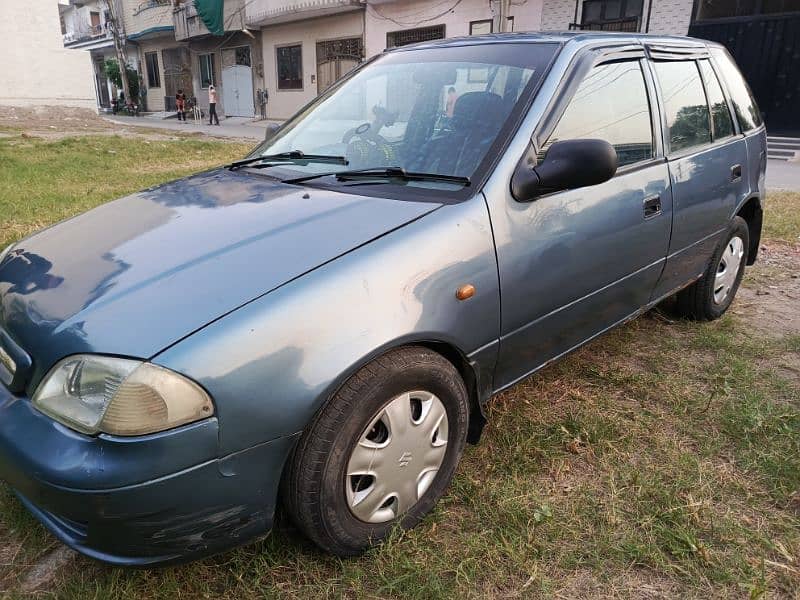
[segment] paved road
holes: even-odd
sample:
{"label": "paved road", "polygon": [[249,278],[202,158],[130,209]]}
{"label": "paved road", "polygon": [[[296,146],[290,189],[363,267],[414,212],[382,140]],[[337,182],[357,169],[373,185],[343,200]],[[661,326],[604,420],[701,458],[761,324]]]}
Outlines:
{"label": "paved road", "polygon": [[[198,132],[215,137],[257,140],[263,139],[268,121],[253,121],[247,118],[233,117],[221,120],[221,126],[211,126],[206,123],[196,124],[191,120],[186,124],[180,122],[175,119],[161,119],[142,117],[108,116],[107,120],[120,124],[178,131]],[[782,189],[794,191],[800,191],[800,162],[790,162],[774,160],[769,160],[767,168],[767,188],[772,189]]]}
{"label": "paved road", "polygon": [[201,124],[197,124],[191,119],[185,123],[172,118],[166,119],[143,117],[132,117],[117,115],[104,117],[107,121],[127,126],[137,126],[175,131],[192,132],[199,132],[209,136],[217,137],[256,140],[263,140],[268,121],[253,121],[247,118],[233,117],[220,120],[220,126],[211,126],[205,121]]}
{"label": "paved road", "polygon": [[766,182],[769,189],[781,189],[793,191],[800,191],[800,162],[794,161],[790,162],[775,160],[769,160],[767,166]]}

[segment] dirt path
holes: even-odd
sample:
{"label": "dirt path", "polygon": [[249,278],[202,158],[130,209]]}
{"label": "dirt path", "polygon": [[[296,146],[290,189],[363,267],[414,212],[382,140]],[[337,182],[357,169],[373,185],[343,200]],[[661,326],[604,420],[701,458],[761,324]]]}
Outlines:
{"label": "dirt path", "polygon": [[127,126],[114,123],[102,118],[93,111],[84,109],[50,107],[38,108],[25,108],[9,107],[0,114],[0,138],[17,136],[41,138],[51,140],[84,135],[100,135],[132,137],[154,141],[168,141],[191,137],[202,137],[200,132],[183,132],[138,126]]}
{"label": "dirt path", "polygon": [[734,314],[745,317],[754,328],[775,337],[781,337],[794,334],[800,334],[800,246],[772,242],[761,246],[757,263],[748,269],[746,276],[731,309]]}

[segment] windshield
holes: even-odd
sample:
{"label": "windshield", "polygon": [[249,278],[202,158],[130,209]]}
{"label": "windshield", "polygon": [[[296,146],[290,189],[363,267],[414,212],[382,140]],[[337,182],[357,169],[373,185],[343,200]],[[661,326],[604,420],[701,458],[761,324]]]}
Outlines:
{"label": "windshield", "polygon": [[[554,44],[498,43],[397,51],[383,55],[299,113],[279,130],[277,135],[257,148],[250,156],[271,155],[297,151],[307,155],[324,155],[344,157],[348,163],[342,166],[313,162],[282,164],[278,168],[290,170],[294,176],[394,167],[410,172],[474,178],[495,144],[501,142],[526,103],[555,50]],[[460,188],[463,184],[427,180],[412,182],[416,186],[444,189]]]}

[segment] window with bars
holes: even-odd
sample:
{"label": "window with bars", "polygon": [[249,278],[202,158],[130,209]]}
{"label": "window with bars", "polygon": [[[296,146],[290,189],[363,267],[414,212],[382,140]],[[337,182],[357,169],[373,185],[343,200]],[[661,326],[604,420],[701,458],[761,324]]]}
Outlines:
{"label": "window with bars", "polygon": [[244,46],[235,48],[235,64],[245,66],[251,66],[251,54],[249,46]]}
{"label": "window with bars", "polygon": [[643,7],[643,0],[584,0],[583,5],[580,29],[635,32],[639,30]]}
{"label": "window with bars", "polygon": [[415,43],[445,38],[445,25],[436,25],[433,26],[397,31],[387,33],[387,48],[399,47]]}

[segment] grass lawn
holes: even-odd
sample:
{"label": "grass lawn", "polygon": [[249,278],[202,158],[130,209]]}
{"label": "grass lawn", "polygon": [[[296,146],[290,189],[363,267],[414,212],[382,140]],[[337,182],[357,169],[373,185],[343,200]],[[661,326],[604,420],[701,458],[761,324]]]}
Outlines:
{"label": "grass lawn", "polygon": [[[732,311],[717,323],[697,324],[675,319],[666,306],[612,332],[493,400],[482,444],[468,448],[451,490],[431,516],[413,531],[402,533],[358,559],[341,560],[317,551],[285,523],[264,540],[220,556],[182,567],[148,571],[116,570],[83,558],[70,558],[37,594],[79,598],[194,598],[319,597],[324,596],[416,598],[463,597],[799,597],[800,586],[800,282],[800,194],[770,194],[761,260],[748,274]],[[0,139],[0,248],[28,232],[128,192],[244,155],[246,146],[190,139],[169,142],[96,136],[49,141],[16,137]],[[23,509],[6,487],[0,487],[0,591],[21,597],[33,570],[61,546]]]}

